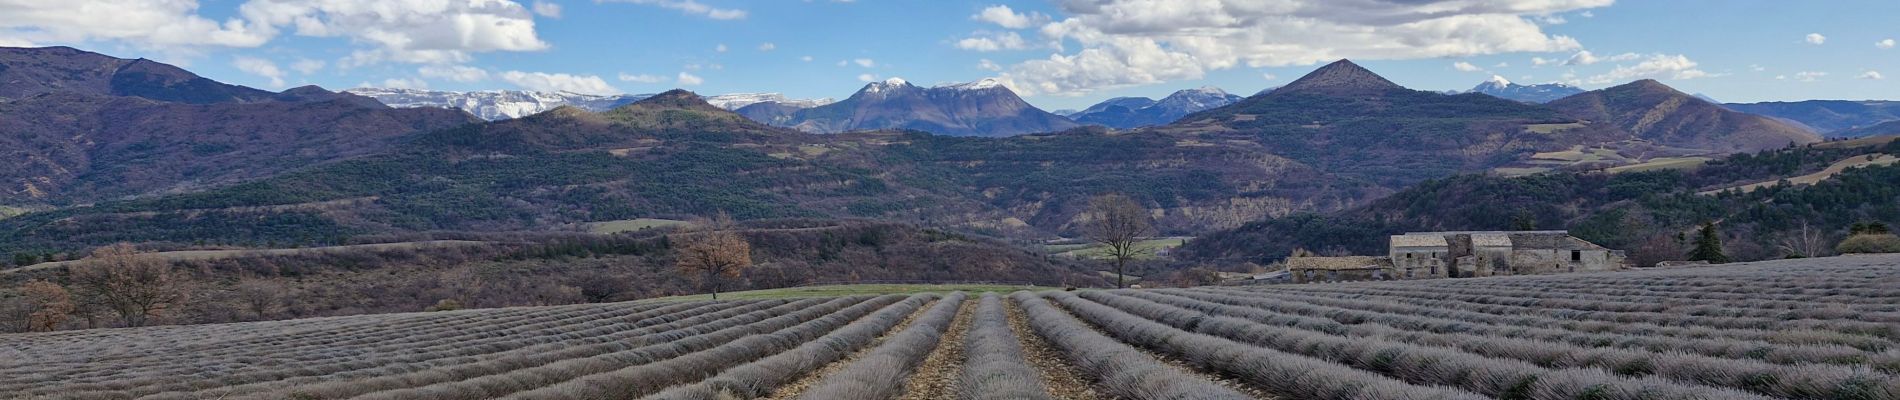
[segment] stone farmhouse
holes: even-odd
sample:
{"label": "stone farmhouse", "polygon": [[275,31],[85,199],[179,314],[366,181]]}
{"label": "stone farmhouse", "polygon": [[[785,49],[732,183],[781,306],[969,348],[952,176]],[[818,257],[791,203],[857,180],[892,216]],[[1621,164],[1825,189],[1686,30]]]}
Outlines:
{"label": "stone farmhouse", "polygon": [[1569,235],[1567,231],[1474,231],[1470,232],[1417,232],[1391,236],[1387,256],[1314,257],[1299,252],[1285,261],[1294,283],[1452,278],[1604,271],[1620,270],[1627,267],[1624,252],[1612,250]]}

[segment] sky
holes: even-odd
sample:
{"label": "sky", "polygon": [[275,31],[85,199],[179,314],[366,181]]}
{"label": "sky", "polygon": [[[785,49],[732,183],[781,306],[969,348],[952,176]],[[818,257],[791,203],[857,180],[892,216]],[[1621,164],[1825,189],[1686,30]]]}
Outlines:
{"label": "sky", "polygon": [[1592,90],[1646,78],[1728,102],[1900,98],[1900,70],[1898,2],[1889,0],[1780,1],[1740,0],[679,0],[0,0],[0,46],[71,46],[125,58],[147,58],[175,64],[216,80],[274,90],[310,84],[336,89],[366,86],[466,90],[503,89],[560,90],[594,94],[653,93],[680,87],[703,94],[775,91],[796,98],[847,97],[868,82],[899,77],[923,86],[996,78],[1044,109],[1078,109],[1114,96],[1160,97],[1177,90],[1212,85],[1243,96],[1284,84],[1325,63],[1346,57],[1407,87],[1423,90],[1465,90],[1495,75],[1520,83],[1562,82]]}

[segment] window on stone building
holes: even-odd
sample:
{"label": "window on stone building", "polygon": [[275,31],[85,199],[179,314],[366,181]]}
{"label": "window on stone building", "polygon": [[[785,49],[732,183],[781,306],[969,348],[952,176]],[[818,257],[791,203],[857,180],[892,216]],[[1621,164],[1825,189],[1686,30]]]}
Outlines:
{"label": "window on stone building", "polygon": [[1581,257],[1582,255],[1581,251],[1573,250],[1571,253],[1571,261],[1581,261]]}

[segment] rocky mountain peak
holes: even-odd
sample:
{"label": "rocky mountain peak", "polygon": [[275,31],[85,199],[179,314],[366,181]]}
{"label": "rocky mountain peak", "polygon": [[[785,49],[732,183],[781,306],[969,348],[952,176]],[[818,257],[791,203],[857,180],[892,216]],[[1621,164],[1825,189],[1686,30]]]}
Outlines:
{"label": "rocky mountain peak", "polygon": [[1405,88],[1389,80],[1348,60],[1343,59],[1322,67],[1282,87],[1274,92],[1299,93],[1308,93],[1330,95],[1344,95],[1374,93]]}

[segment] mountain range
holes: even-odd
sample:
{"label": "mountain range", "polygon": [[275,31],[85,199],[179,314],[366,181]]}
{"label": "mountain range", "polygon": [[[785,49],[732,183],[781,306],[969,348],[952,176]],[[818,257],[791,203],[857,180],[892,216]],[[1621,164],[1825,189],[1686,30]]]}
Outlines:
{"label": "mountain range", "polygon": [[883,81],[869,83],[850,97],[838,102],[796,111],[785,117],[768,119],[768,123],[813,133],[837,133],[851,131],[888,129],[908,129],[955,136],[1008,136],[1066,130],[1080,126],[1067,118],[1046,112],[1027,103],[1000,82],[993,79],[923,88],[898,78]]}
{"label": "mountain range", "polygon": [[1878,130],[1863,129],[1886,122],[1900,120],[1900,101],[1881,101],[1809,100],[1792,102],[1732,103],[1723,106],[1739,111],[1768,116],[1794,123],[1830,137],[1845,138],[1863,137]]}
{"label": "mountain range", "polygon": [[1239,101],[1244,97],[1230,94],[1212,86],[1177,91],[1158,101],[1143,97],[1123,97],[1113,98],[1080,111],[1065,115],[1079,123],[1099,125],[1119,129],[1125,129],[1168,124],[1192,113],[1220,107]]}
{"label": "mountain range", "polygon": [[[344,91],[352,94],[369,97],[392,107],[403,108],[427,107],[459,109],[489,121],[517,118],[550,110],[562,106],[572,106],[592,111],[604,111],[652,96],[652,94],[610,95],[594,95],[565,92],[502,90],[470,91],[466,92],[395,88],[354,88]],[[736,93],[705,97],[710,104],[730,110],[760,103],[777,103],[796,108],[808,108],[831,103],[833,99],[789,99],[778,93]]]}
{"label": "mountain range", "polygon": [[[726,211],[740,218],[861,218],[908,221],[989,235],[1030,238],[1074,235],[1090,195],[1123,192],[1153,209],[1163,234],[1195,234],[1294,213],[1349,209],[1435,178],[1494,170],[1548,152],[1619,142],[1647,141],[1715,154],[1786,146],[1789,141],[1813,141],[1770,119],[1714,106],[1651,81],[1605,89],[1540,106],[1473,93],[1449,95],[1405,88],[1343,59],[1279,88],[1156,126],[1118,130],[1085,126],[1033,108],[995,80],[924,88],[899,80],[872,83],[844,101],[803,109],[770,100],[729,111],[690,91],[669,91],[598,112],[570,104],[519,118],[486,122],[460,111],[437,108],[391,108],[359,96],[307,87],[264,96],[227,86],[192,85],[232,96],[202,105],[84,89],[98,78],[59,82],[55,73],[9,93],[39,93],[0,104],[0,116],[29,123],[0,126],[14,165],[38,165],[6,180],[18,185],[0,204],[45,210],[0,220],[0,250],[63,249],[121,241],[185,243],[203,241],[253,247],[266,243],[336,243],[367,235],[563,229],[585,223],[638,218],[683,218]],[[747,113],[773,107],[783,119],[768,124]],[[152,88],[130,91],[160,98],[199,98]]]}
{"label": "mountain range", "polygon": [[1493,75],[1491,79],[1476,86],[1467,92],[1484,94],[1511,100],[1533,103],[1547,103],[1555,100],[1585,92],[1585,90],[1576,87],[1558,83],[1527,85],[1514,83],[1501,76]]}

